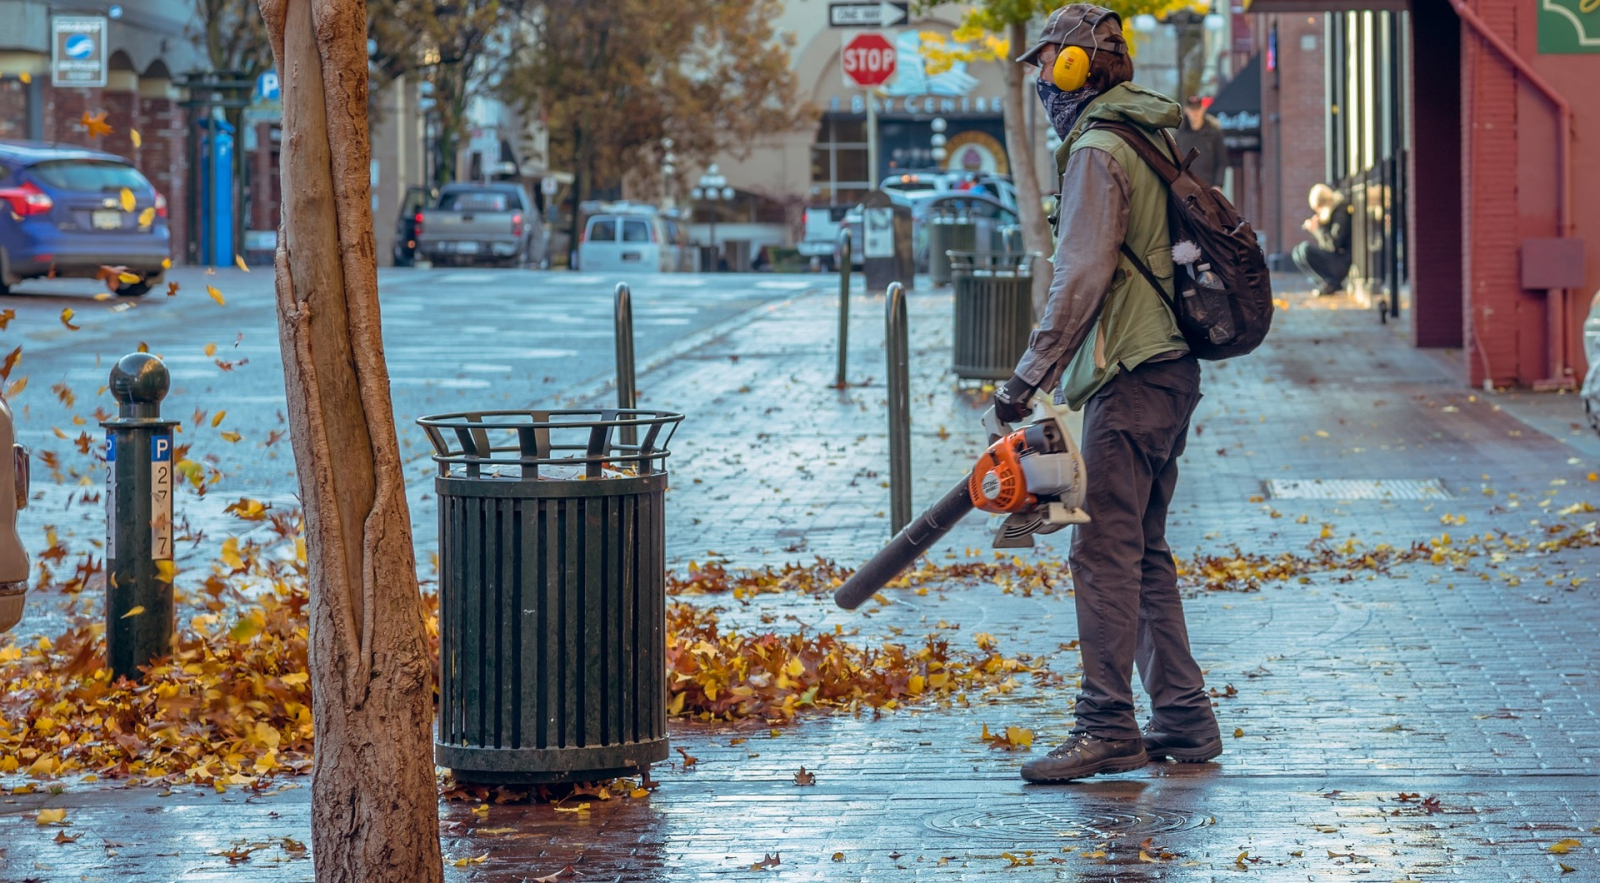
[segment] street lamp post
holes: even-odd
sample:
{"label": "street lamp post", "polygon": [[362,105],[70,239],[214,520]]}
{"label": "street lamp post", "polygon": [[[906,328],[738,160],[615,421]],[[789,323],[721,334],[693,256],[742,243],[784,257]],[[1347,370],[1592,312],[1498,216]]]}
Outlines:
{"label": "street lamp post", "polygon": [[935,117],[930,124],[933,134],[930,140],[932,158],[937,168],[944,170],[945,162],[948,155],[946,147],[947,141],[945,134],[947,123],[942,117]]}
{"label": "street lamp post", "polygon": [[727,184],[727,178],[720,173],[717,165],[713,162],[697,181],[697,186],[692,189],[691,194],[692,198],[697,201],[703,200],[711,204],[710,237],[710,245],[712,253],[712,271],[715,272],[720,266],[720,251],[716,238],[717,200],[732,201],[735,195],[733,188]]}
{"label": "street lamp post", "polygon": [[673,179],[676,172],[675,161],[676,157],[672,151],[674,144],[673,139],[664,137],[660,140],[663,151],[661,170],[663,187],[662,208],[667,209],[674,208],[673,187]]}

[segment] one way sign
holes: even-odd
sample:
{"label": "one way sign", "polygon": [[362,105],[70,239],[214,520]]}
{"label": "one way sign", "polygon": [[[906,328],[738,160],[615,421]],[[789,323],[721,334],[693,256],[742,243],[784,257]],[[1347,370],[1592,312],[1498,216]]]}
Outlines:
{"label": "one way sign", "polygon": [[848,2],[829,4],[829,23],[831,27],[855,28],[874,27],[889,27],[905,22],[909,18],[907,2]]}

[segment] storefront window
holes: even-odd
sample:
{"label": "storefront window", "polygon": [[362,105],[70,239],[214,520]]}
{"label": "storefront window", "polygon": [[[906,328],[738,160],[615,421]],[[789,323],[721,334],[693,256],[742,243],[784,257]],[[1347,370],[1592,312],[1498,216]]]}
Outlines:
{"label": "storefront window", "polygon": [[813,145],[811,154],[812,204],[830,205],[851,204],[861,198],[856,193],[864,194],[870,187],[867,165],[867,150],[864,121],[846,116],[830,115],[823,118],[819,124],[817,143]]}

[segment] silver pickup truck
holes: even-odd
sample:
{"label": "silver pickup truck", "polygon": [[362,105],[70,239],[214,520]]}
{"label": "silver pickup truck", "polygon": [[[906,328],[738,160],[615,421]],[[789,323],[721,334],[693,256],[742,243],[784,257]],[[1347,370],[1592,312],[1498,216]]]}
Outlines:
{"label": "silver pickup truck", "polygon": [[537,210],[525,190],[520,185],[499,183],[463,184],[444,185],[435,205],[422,211],[417,217],[416,254],[436,264],[454,263],[524,266],[537,262],[543,242]]}

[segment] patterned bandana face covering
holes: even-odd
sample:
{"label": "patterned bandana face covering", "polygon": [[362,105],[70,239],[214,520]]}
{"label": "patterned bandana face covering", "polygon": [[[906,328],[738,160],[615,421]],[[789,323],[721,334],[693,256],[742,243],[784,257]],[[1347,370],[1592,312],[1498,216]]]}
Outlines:
{"label": "patterned bandana face covering", "polygon": [[1086,86],[1070,92],[1064,91],[1053,84],[1041,79],[1036,81],[1037,92],[1052,126],[1060,138],[1065,140],[1072,130],[1085,106],[1101,93]]}

